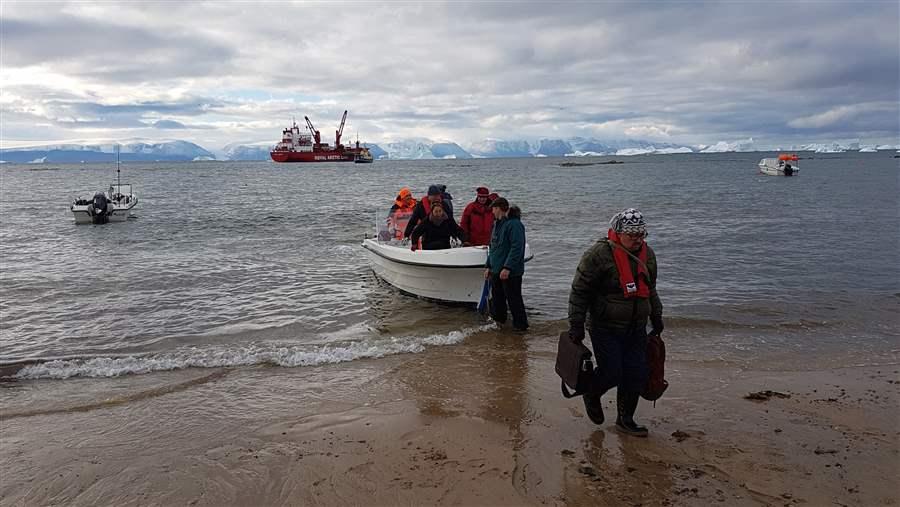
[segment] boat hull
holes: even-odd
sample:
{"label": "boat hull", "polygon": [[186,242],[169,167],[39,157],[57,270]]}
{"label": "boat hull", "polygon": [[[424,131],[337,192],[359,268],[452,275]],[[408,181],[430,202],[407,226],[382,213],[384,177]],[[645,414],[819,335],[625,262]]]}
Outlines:
{"label": "boat hull", "polygon": [[[108,223],[125,222],[130,215],[131,210],[137,203],[136,197],[128,206],[121,206],[115,205],[113,209],[108,216]],[[74,216],[75,224],[80,225],[94,223],[94,219],[89,210],[89,205],[72,205],[71,210]]]}
{"label": "boat hull", "polygon": [[354,162],[357,155],[357,150],[352,148],[343,150],[301,151],[274,150],[269,153],[273,161],[281,163],[323,162]]}
{"label": "boat hull", "polygon": [[[406,248],[381,243],[374,239],[367,239],[362,243],[374,272],[379,278],[405,293],[436,301],[477,305],[480,300],[484,285],[484,266],[488,251],[486,247],[467,247],[442,250],[421,250],[414,252]],[[532,258],[530,250],[526,245],[526,262]]]}
{"label": "boat hull", "polygon": [[799,175],[799,165],[795,162],[784,164],[785,163],[779,164],[779,160],[775,159],[762,159],[758,165],[760,173],[768,175],[779,176],[795,176]]}

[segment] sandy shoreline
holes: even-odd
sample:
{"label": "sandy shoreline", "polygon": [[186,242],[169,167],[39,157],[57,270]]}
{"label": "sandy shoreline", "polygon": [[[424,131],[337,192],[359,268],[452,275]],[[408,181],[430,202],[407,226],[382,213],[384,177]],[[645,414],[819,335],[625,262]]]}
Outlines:
{"label": "sandy shoreline", "polygon": [[[118,378],[36,382],[5,387],[0,423],[0,505],[437,505],[710,505],[897,505],[900,501],[895,481],[900,471],[900,378],[898,365],[797,372],[741,371],[725,366],[672,361],[669,366],[670,390],[655,408],[643,401],[636,417],[651,429],[650,439],[620,437],[609,424],[598,428],[585,418],[580,400],[563,400],[553,368],[555,329],[549,326],[522,337],[493,331],[478,334],[459,345],[434,348],[424,353],[309,368],[252,367],[216,370],[192,370]],[[785,394],[759,401],[744,399],[747,393],[769,390]],[[603,397],[608,420],[613,413],[614,392]]]}

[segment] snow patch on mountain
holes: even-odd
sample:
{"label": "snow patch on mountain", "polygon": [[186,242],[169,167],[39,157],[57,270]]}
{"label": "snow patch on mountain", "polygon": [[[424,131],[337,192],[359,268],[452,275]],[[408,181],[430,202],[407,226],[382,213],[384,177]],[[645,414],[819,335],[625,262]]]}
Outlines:
{"label": "snow patch on mountain", "polygon": [[417,160],[434,159],[436,158],[431,151],[431,142],[426,139],[410,139],[387,143],[381,146],[387,153],[387,158],[392,159],[402,159]]}
{"label": "snow patch on mountain", "polygon": [[435,158],[450,159],[471,159],[472,155],[457,144],[453,142],[437,142],[431,145],[431,150],[432,154]]}
{"label": "snow patch on mountain", "polygon": [[523,140],[514,140],[510,141],[497,139],[485,139],[484,141],[474,144],[469,147],[469,152],[480,158],[495,157],[529,157],[534,155],[532,148],[528,142]]}
{"label": "snow patch on mountain", "polygon": [[254,161],[269,160],[271,151],[274,146],[272,142],[258,142],[254,143],[232,143],[225,146],[221,151],[220,155],[223,159],[233,161]]}

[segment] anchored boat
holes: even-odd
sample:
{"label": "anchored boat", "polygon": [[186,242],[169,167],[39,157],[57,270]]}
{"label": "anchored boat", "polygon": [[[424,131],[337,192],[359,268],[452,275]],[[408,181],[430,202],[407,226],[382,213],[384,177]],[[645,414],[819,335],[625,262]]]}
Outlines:
{"label": "anchored boat", "polygon": [[74,216],[76,224],[105,224],[111,222],[125,222],[130,215],[131,211],[138,203],[138,199],[132,188],[131,184],[123,184],[120,180],[120,171],[119,152],[117,146],[117,182],[110,185],[106,192],[98,192],[90,199],[77,198],[72,204],[70,208]]}
{"label": "anchored boat", "polygon": [[340,142],[348,112],[345,109],[339,128],[335,132],[335,143],[333,147],[326,143],[322,143],[320,132],[314,126],[308,117],[304,116],[310,134],[301,133],[299,126],[294,121],[290,128],[284,129],[282,139],[269,154],[274,162],[352,162],[356,161],[357,156],[369,151],[365,148],[360,146],[360,142],[356,141],[355,147],[346,147]]}
{"label": "anchored boat", "polygon": [[363,151],[356,155],[354,161],[356,163],[374,163],[374,158],[367,148],[362,148]]}
{"label": "anchored boat", "polygon": [[780,154],[778,158],[763,158],[758,164],[761,173],[769,175],[784,176],[793,176],[799,174],[799,157],[794,154]]}
{"label": "anchored boat", "polygon": [[[376,276],[405,293],[436,301],[477,305],[480,301],[484,285],[484,271],[488,253],[488,246],[459,247],[440,250],[421,250],[411,251],[408,245],[394,239],[387,239],[391,236],[379,222],[375,237],[365,239],[362,245],[366,252]],[[530,261],[533,257],[529,245],[525,245],[525,262]]]}

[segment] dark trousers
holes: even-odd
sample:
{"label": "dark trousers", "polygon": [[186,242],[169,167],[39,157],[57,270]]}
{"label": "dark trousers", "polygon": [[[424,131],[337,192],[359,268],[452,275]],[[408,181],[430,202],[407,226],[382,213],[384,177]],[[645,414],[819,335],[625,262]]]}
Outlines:
{"label": "dark trousers", "polygon": [[498,274],[492,274],[491,279],[491,292],[492,296],[491,307],[491,315],[495,322],[502,324],[506,322],[507,318],[507,306],[512,315],[513,327],[516,329],[523,330],[528,328],[528,324],[522,294],[522,276],[511,276],[506,280],[501,280]]}
{"label": "dark trousers", "polygon": [[649,370],[646,359],[647,339],[646,329],[642,328],[631,331],[614,332],[596,328],[591,330],[590,336],[597,364],[592,391],[596,394],[601,395],[613,387],[619,386],[620,390],[636,393],[644,390],[649,374]]}

